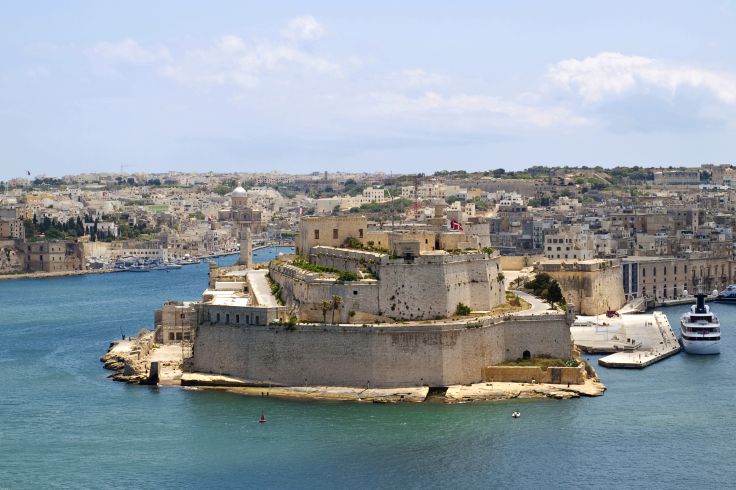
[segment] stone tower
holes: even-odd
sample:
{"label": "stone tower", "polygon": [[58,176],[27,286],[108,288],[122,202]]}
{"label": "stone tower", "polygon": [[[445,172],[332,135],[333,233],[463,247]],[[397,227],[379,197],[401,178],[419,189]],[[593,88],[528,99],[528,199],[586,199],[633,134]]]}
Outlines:
{"label": "stone tower", "polygon": [[230,195],[231,201],[231,208],[227,216],[228,219],[236,224],[240,246],[240,254],[238,264],[247,266],[249,268],[253,268],[252,249],[252,233],[259,231],[261,224],[261,212],[253,209],[249,206],[246,190],[239,186],[234,189]]}

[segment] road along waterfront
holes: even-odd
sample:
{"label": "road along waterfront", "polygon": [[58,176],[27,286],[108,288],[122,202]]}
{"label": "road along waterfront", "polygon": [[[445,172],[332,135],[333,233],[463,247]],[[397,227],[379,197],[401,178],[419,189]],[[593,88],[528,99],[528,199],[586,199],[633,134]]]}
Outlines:
{"label": "road along waterfront", "polygon": [[[730,434],[736,431],[734,405],[736,341],[725,326],[736,324],[736,305],[716,305],[725,329],[721,356],[677,355],[639,371],[596,368],[608,390],[604,397],[569,400],[513,400],[506,402],[460,404],[418,403],[387,405],[300,401],[234,395],[226,392],[141,387],[109,382],[98,360],[111,338],[151,325],[153,311],[168,299],[197,299],[206,281],[207,265],[200,264],[169,272],[156,270],[148,274],[109,274],[0,282],[0,488],[64,487],[93,488],[121,485],[139,488],[323,487],[523,487],[634,488],[646,480],[648,488],[727,487],[736,479],[736,469],[722,462],[736,459]],[[680,451],[686,439],[692,465],[662,464]],[[663,308],[673,325],[687,306]],[[256,422],[262,411],[268,416],[266,425]],[[511,419],[513,409],[523,412],[520,419]],[[588,355],[594,365],[598,356]]]}

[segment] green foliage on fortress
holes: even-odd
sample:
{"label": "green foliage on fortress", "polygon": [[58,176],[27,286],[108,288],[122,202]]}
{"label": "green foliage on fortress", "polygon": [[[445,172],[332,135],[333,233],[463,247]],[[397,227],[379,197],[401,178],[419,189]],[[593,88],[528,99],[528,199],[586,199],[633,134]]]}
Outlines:
{"label": "green foliage on fortress", "polygon": [[557,281],[551,278],[550,274],[544,273],[538,273],[535,278],[535,279],[524,284],[525,288],[533,290],[535,295],[553,303],[564,303],[565,301],[560,287]]}

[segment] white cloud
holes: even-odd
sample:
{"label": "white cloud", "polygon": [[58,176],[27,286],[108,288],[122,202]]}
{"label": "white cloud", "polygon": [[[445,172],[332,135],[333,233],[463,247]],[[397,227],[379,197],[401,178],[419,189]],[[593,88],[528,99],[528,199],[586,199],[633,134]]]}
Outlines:
{"label": "white cloud", "polygon": [[341,68],[337,63],[290,45],[276,45],[263,43],[249,44],[239,36],[225,35],[208,48],[193,50],[185,53],[174,62],[166,64],[161,70],[162,74],[183,83],[198,85],[232,85],[249,88],[258,84],[262,77],[272,74],[284,75],[296,69],[316,74],[337,76],[341,75]]}
{"label": "white cloud", "polygon": [[572,113],[563,107],[553,106],[549,107],[526,105],[499,97],[484,95],[470,95],[466,94],[444,95],[429,90],[419,96],[413,97],[398,93],[381,93],[371,94],[375,103],[374,110],[387,115],[433,115],[448,118],[447,123],[453,123],[452,118],[471,118],[474,124],[497,126],[511,123],[543,128],[558,125],[578,125],[587,124],[587,119]]}
{"label": "white cloud", "polygon": [[721,101],[730,104],[736,103],[736,77],[707,70],[685,66],[673,66],[654,59],[640,56],[630,56],[613,52],[605,52],[583,59],[567,59],[551,65],[546,76],[557,85],[576,92],[587,102],[598,102],[610,96],[617,96],[641,90],[661,89],[666,90],[673,96],[682,88],[691,88],[707,91]]}
{"label": "white cloud", "polygon": [[422,69],[415,68],[402,70],[391,77],[390,81],[402,87],[407,88],[433,87],[445,85],[449,80],[448,78],[440,74],[428,72]]}
{"label": "white cloud", "polygon": [[322,25],[311,15],[305,15],[290,19],[287,24],[287,25],[282,31],[282,35],[287,39],[294,41],[310,41],[318,39],[324,35],[325,31]]}
{"label": "white cloud", "polygon": [[163,61],[168,61],[171,57],[169,51],[166,47],[160,46],[149,48],[143,47],[136,41],[132,39],[126,39],[116,42],[101,42],[97,44],[88,51],[88,54],[94,58],[109,62],[117,62],[133,64],[151,64]]}

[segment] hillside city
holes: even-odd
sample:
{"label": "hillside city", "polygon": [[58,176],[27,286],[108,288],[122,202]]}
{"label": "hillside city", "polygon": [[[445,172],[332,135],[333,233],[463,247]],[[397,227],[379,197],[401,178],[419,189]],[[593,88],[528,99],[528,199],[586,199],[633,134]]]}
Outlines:
{"label": "hillside city", "polygon": [[[625,299],[643,297],[656,302],[679,298],[702,283],[707,291],[723,288],[734,280],[733,219],[735,168],[729,165],[704,165],[695,168],[589,167],[535,167],[515,172],[500,169],[486,172],[442,171],[429,175],[388,175],[383,173],[239,174],[199,174],[171,172],[164,174],[85,174],[56,178],[43,176],[14,179],[0,184],[0,274],[61,273],[192,261],[239,251],[237,232],[226,212],[230,192],[240,184],[246,190],[250,206],[261,210],[261,226],[253,238],[254,244],[292,244],[301,216],[365,215],[373,229],[415,229],[440,224],[448,229],[472,234],[480,246],[497,249],[501,255],[537,257],[534,262],[554,271],[555,264],[607,259],[621,269]],[[646,265],[653,271],[646,276]]]}

